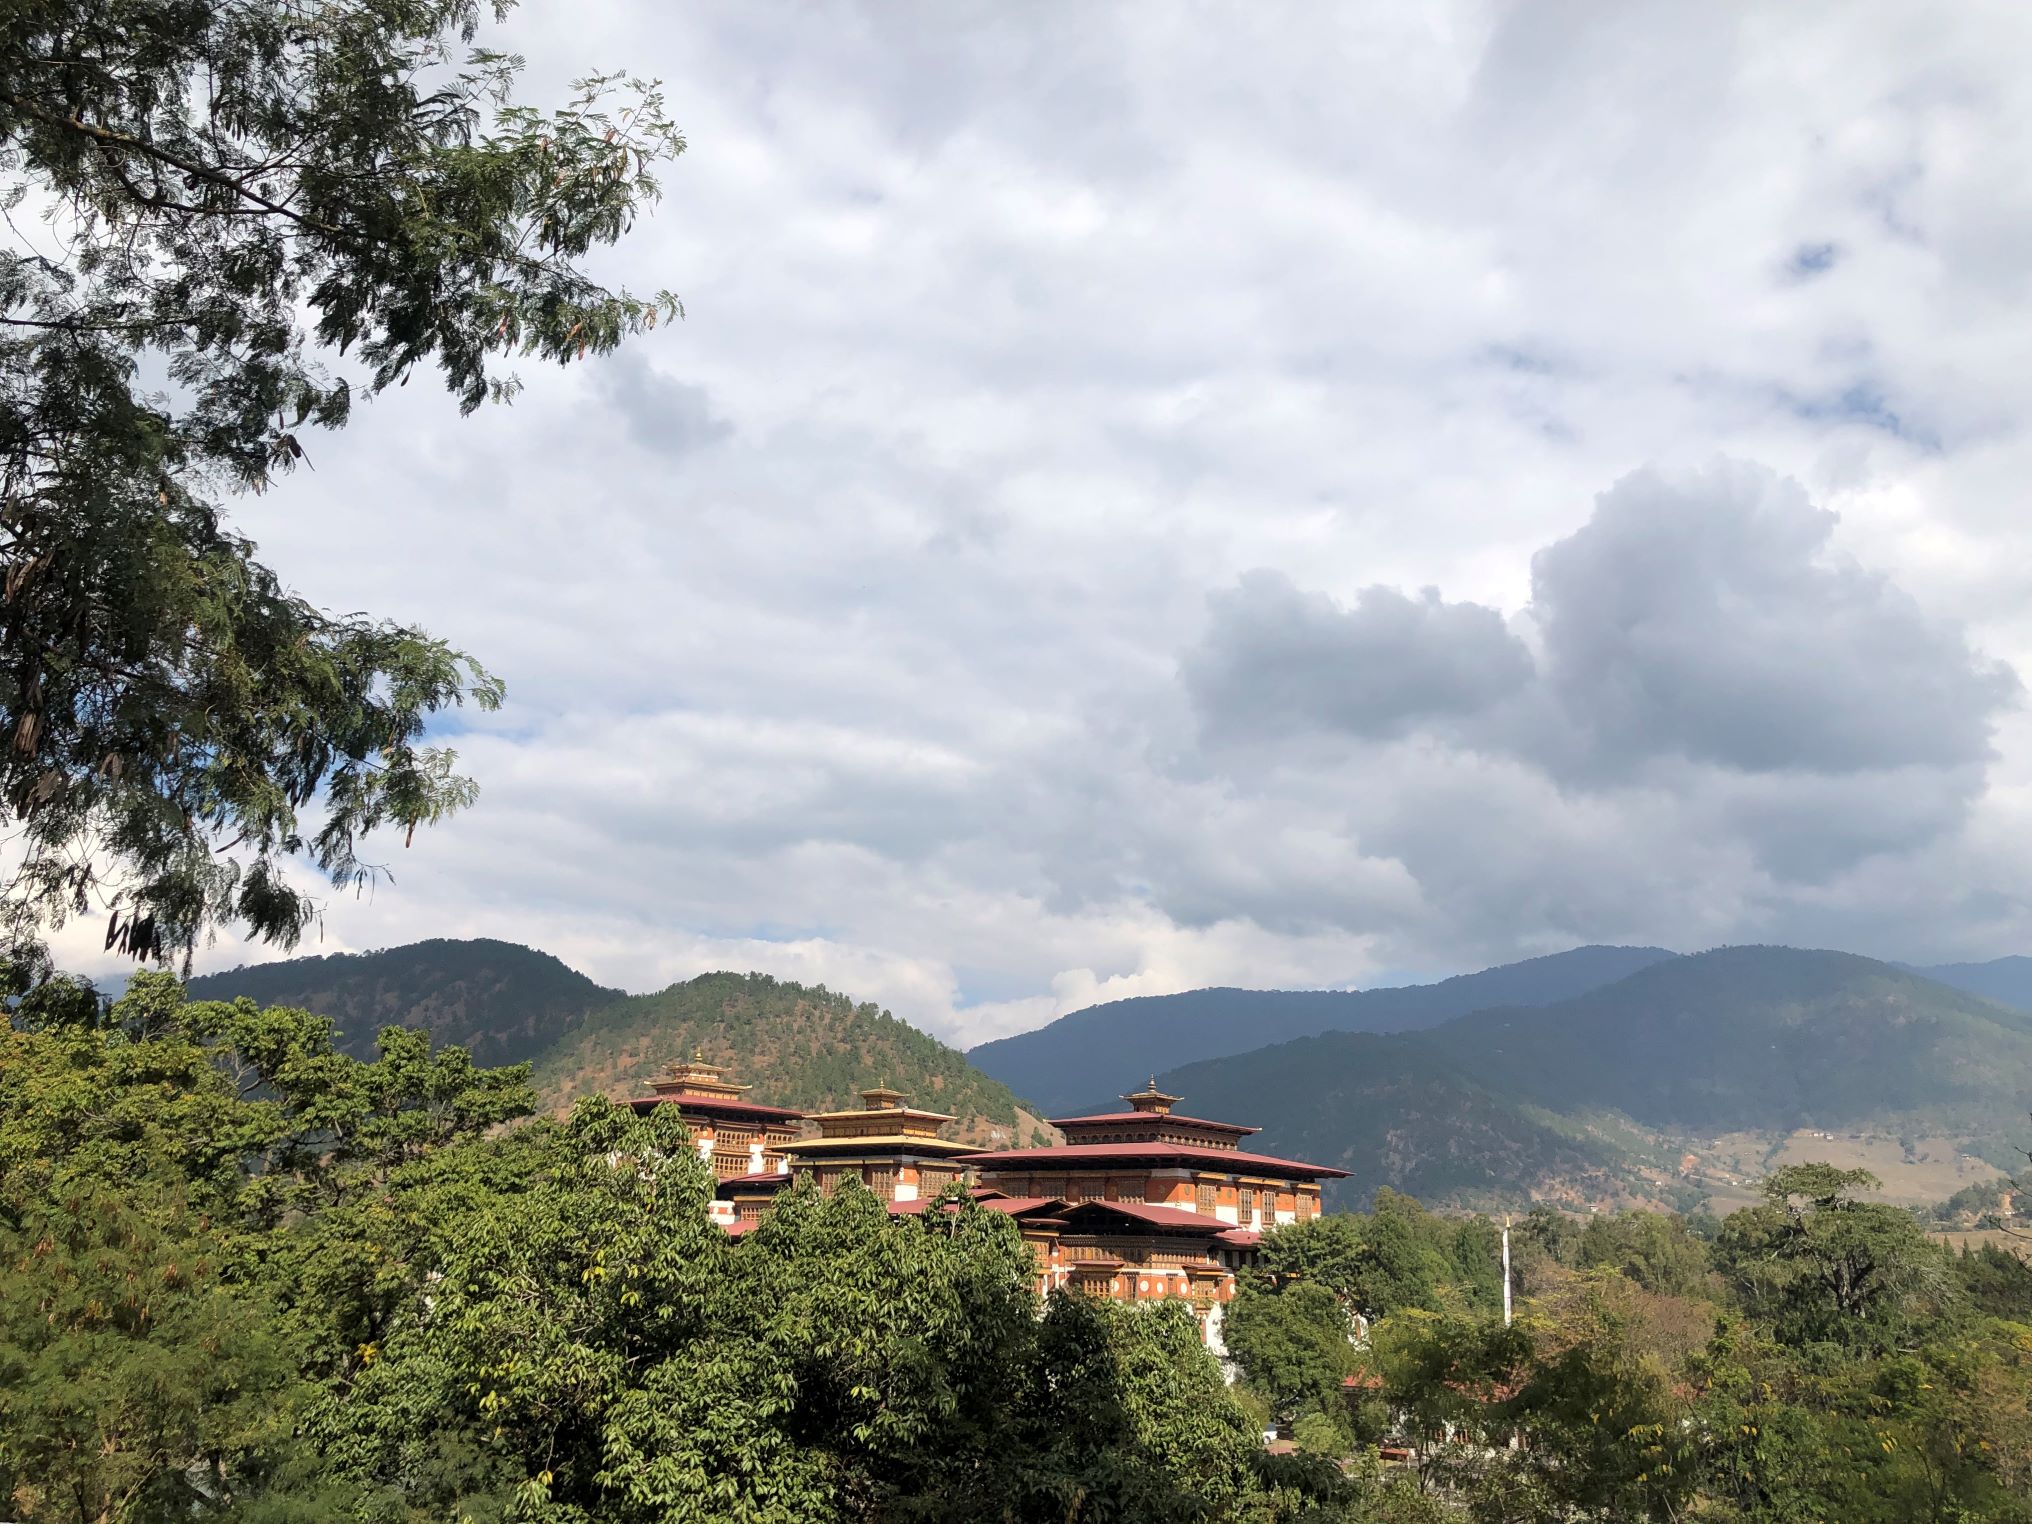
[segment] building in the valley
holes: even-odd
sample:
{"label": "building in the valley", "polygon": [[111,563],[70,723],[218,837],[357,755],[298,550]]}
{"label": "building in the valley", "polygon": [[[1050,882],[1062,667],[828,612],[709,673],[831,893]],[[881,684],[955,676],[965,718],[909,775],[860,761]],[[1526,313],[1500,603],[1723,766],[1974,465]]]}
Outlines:
{"label": "building in the valley", "polygon": [[980,1192],[1063,1203],[1049,1218],[1035,1213],[1025,1222],[1025,1236],[1039,1247],[1043,1288],[1069,1286],[1127,1301],[1187,1300],[1199,1312],[1209,1343],[1219,1349],[1222,1309],[1235,1293],[1235,1271],[1253,1260],[1263,1230],[1318,1215],[1321,1180],[1345,1177],[1346,1171],[1242,1150],[1239,1144],[1257,1128],[1177,1114],[1178,1097],[1159,1091],[1153,1083],[1123,1098],[1129,1110],[1053,1120],[1067,1140],[1064,1146],[983,1152],[972,1157]]}
{"label": "building in the valley", "polygon": [[974,1146],[945,1139],[940,1133],[955,1117],[909,1107],[903,1093],[878,1085],[861,1092],[862,1106],[853,1109],[807,1115],[804,1121],[818,1130],[816,1135],[784,1145],[794,1173],[809,1175],[821,1193],[830,1194],[844,1178],[854,1178],[886,1203],[903,1204],[933,1197],[948,1186],[971,1179],[971,1159],[981,1151]]}
{"label": "building in the valley", "polygon": [[764,1205],[790,1177],[789,1147],[799,1136],[804,1114],[794,1109],[765,1105],[742,1099],[748,1087],[728,1081],[725,1070],[696,1056],[689,1062],[673,1063],[651,1087],[653,1093],[627,1103],[640,1115],[659,1105],[674,1105],[690,1131],[702,1161],[709,1163],[721,1185],[725,1208],[716,1207],[715,1216],[724,1222],[735,1219],[735,1201],[724,1192],[728,1182],[747,1180]]}
{"label": "building in the valley", "polygon": [[1058,1147],[987,1151],[942,1136],[954,1117],[909,1106],[903,1093],[880,1085],[862,1092],[859,1108],[809,1114],[746,1102],[720,1069],[696,1061],[675,1067],[635,1109],[676,1103],[719,1177],[712,1214],[733,1233],[744,1232],[767,1215],[779,1191],[805,1177],[827,1195],[852,1178],[900,1215],[922,1213],[945,1189],[963,1185],[983,1207],[1010,1216],[1037,1256],[1039,1293],[1064,1287],[1131,1302],[1182,1300],[1197,1311],[1209,1343],[1219,1350],[1222,1312],[1236,1289],[1236,1271],[1253,1260],[1262,1231],[1318,1215],[1321,1180],[1345,1176],[1342,1170],[1244,1151],[1239,1144],[1258,1129],[1178,1114],[1176,1098],[1150,1085],[1123,1098],[1128,1110],[1054,1121],[1067,1141]]}
{"label": "building in the valley", "polygon": [[1182,1115],[1174,1110],[1179,1098],[1159,1091],[1153,1083],[1123,1098],[1129,1110],[1052,1120],[1067,1140],[1062,1147],[983,1152],[973,1159],[982,1184],[1019,1196],[1056,1196],[1071,1202],[1099,1201],[1169,1208],[1251,1233],[1317,1216],[1321,1208],[1321,1180],[1345,1177],[1347,1171],[1244,1151],[1239,1143],[1258,1128]]}

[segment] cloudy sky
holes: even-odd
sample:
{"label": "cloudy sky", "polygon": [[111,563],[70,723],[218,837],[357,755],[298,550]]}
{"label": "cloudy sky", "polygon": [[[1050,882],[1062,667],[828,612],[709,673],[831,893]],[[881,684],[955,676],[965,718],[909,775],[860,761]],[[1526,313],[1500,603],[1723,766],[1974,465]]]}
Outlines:
{"label": "cloudy sky", "polygon": [[[1591,941],[1785,941],[1924,960],[2032,951],[2032,742],[2019,673],[2032,673],[2032,323],[2031,11],[2021,5],[1281,5],[528,3],[489,39],[530,56],[530,94],[557,100],[571,75],[618,65],[659,77],[692,146],[607,274],[681,295],[690,317],[601,364],[526,373],[520,400],[469,419],[420,384],[380,400],[240,520],[290,581],[322,604],[413,619],[477,653],[509,682],[509,706],[455,740],[485,792],[473,812],[389,853],[395,882],[328,905],[321,951],[482,934],[526,941],[636,990],[721,966],[828,982],[964,1045],[1103,999],[1210,984],[1348,985],[1442,974]],[[222,943],[201,968],[251,956]]]}

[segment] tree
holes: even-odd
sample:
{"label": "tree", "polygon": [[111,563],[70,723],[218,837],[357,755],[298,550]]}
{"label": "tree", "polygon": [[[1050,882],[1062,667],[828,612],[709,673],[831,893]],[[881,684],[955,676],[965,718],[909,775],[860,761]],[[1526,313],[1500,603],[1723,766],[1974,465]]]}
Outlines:
{"label": "tree", "polygon": [[1925,1305],[1953,1294],[1945,1258],[1906,1211],[1857,1198],[1879,1183],[1869,1172],[1810,1162],[1777,1170],[1763,1183],[1764,1204],[1731,1215],[1716,1242],[1716,1253],[1747,1306],[1790,1338],[1852,1344],[1884,1342],[1892,1337]]}
{"label": "tree", "polygon": [[618,239],[657,190],[652,168],[684,148],[653,85],[596,75],[564,110],[544,115],[511,99],[519,59],[474,48],[479,0],[221,0],[19,0],[0,15],[0,203],[20,236],[0,253],[0,807],[21,829],[22,857],[0,904],[0,926],[30,978],[48,971],[36,950],[43,925],[109,909],[108,942],[139,956],[184,957],[216,923],[290,945],[316,911],[282,868],[299,851],[340,887],[373,877],[361,838],[384,824],[409,836],[474,798],[450,751],[424,744],[429,716],[468,699],[491,708],[503,690],[476,662],[416,627],[319,611],[291,594],[223,520],[221,494],[265,488],[306,455],[305,430],[341,427],[354,404],[434,364],[465,410],[515,390],[501,360],[516,353],[561,363],[601,351],[679,311],[674,297],[607,292],[582,271],[586,254]]}
{"label": "tree", "polygon": [[250,1003],[188,1002],[173,978],[144,972],[104,1021],[58,1020],[0,1028],[0,1491],[23,1519],[132,1520],[241,1512],[283,1494],[291,1517],[309,1517],[322,1491],[318,1458],[299,1441],[298,1425],[327,1377],[345,1378],[366,1363],[394,1308],[407,1305],[433,1267],[418,1251],[451,1195],[445,1183],[499,1150],[486,1134],[531,1106],[525,1070],[475,1071],[460,1049],[429,1053],[417,1033],[384,1033],[381,1059],[368,1064],[333,1051],[329,1024],[302,1011],[259,1010]]}
{"label": "tree", "polygon": [[595,1098],[539,1141],[545,1164],[530,1188],[439,1224],[443,1276],[388,1329],[371,1364],[332,1395],[310,1430],[371,1520],[452,1516],[535,1521],[790,1521],[844,1517],[921,1521],[1220,1518],[1256,1495],[1253,1435],[1182,1305],[1146,1314],[1076,1295],[1058,1295],[1038,1320],[1032,1257],[1009,1219],[956,1194],[923,1213],[898,1219],[853,1183],[829,1197],[794,1187],[757,1228],[731,1240],[704,1211],[712,1183],[671,1107],[643,1119]]}
{"label": "tree", "polygon": [[1484,1220],[1454,1223],[1430,1214],[1413,1198],[1386,1188],[1378,1189],[1371,1214],[1334,1213],[1279,1228],[1263,1242],[1261,1277],[1274,1286],[1306,1281],[1329,1289],[1349,1312],[1373,1318],[1407,1307],[1436,1308],[1444,1298],[1465,1294],[1468,1301],[1493,1303],[1500,1295],[1492,1229]]}
{"label": "tree", "polygon": [[1359,1368],[1348,1311],[1328,1287],[1316,1282],[1298,1281],[1273,1290],[1254,1283],[1241,1287],[1223,1322],[1223,1337],[1229,1352],[1253,1389],[1269,1401],[1281,1422],[1287,1422],[1304,1413],[1324,1413],[1338,1417],[1345,1411],[1344,1381]]}
{"label": "tree", "polygon": [[148,1192],[141,1204],[108,1189],[33,1203],[12,1230],[0,1231],[0,1493],[24,1521],[200,1516],[235,1506],[300,1460],[294,1437],[294,1409],[308,1395],[265,1296],[231,1279],[232,1244],[186,1207]]}
{"label": "tree", "polygon": [[1644,1210],[1597,1215],[1586,1224],[1575,1252],[1579,1265],[1615,1268],[1648,1290],[1678,1296],[1698,1295],[1708,1272],[1707,1248],[1688,1231],[1684,1218]]}

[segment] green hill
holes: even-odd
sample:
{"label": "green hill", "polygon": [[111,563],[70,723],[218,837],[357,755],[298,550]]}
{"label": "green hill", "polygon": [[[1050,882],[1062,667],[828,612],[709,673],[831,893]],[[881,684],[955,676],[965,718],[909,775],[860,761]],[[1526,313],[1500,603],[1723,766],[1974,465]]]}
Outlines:
{"label": "green hill", "polygon": [[1003,1147],[1045,1140],[1047,1133],[1007,1087],[979,1072],[959,1053],[874,1006],[819,987],[808,987],[757,974],[712,973],[645,996],[627,997],[601,1010],[538,1061],[535,1078],[546,1101],[561,1106],[580,1094],[598,1092],[619,1098],[641,1094],[667,1063],[697,1053],[728,1068],[757,1101],[812,1110],[853,1106],[862,1088],[881,1082],[906,1093],[912,1104],[957,1115],[956,1137]]}
{"label": "green hill", "polygon": [[1388,1033],[1425,1028],[1472,1011],[1498,1006],[1547,1004],[1608,984],[1674,954],[1660,948],[1587,946],[1423,985],[1367,990],[1272,991],[1217,988],[1108,1002],[1068,1014],[1042,1028],[978,1045],[967,1054],[974,1065],[1057,1115],[1089,1110],[1142,1081],[1155,1066],[1239,1053],[1258,1046],[1331,1031]]}
{"label": "green hill", "polygon": [[[1948,1139],[1964,1151],[2008,1163],[2032,1098],[2032,1018],[1885,964],[1847,954],[1745,946],[1658,962],[1615,983],[1552,1005],[1473,1012],[1425,1031],[1388,1037],[1335,1033],[1182,1067],[1159,1077],[1193,1112],[1262,1125],[1255,1145],[1355,1172],[1335,1193],[1343,1203],[1360,1203],[1381,1183],[1438,1202],[1471,1206],[1544,1197],[1582,1206],[1640,1199],[1682,1203],[1715,1185],[1714,1157],[1740,1150],[1745,1135],[1773,1154],[1801,1129]],[[1706,1146],[1726,1135],[1735,1141],[1727,1151]]]}
{"label": "green hill", "polygon": [[1423,1039],[1502,1093],[1556,1110],[1612,1107],[1647,1125],[1707,1132],[1824,1127],[1909,1120],[1964,1134],[2004,1124],[2023,1112],[2032,1089],[2032,1018],[1881,962],[1843,953],[1775,947],[1732,947],[1658,964],[1610,986],[1537,1010],[1487,1011],[1468,1015],[1421,1035]]}
{"label": "green hill", "polygon": [[245,995],[262,1004],[304,1008],[333,1020],[341,1046],[354,1053],[367,1054],[379,1029],[391,1025],[423,1028],[435,1043],[465,1045],[482,1064],[506,1064],[531,1058],[574,1029],[592,1011],[624,997],[621,991],[605,988],[546,953],[505,941],[434,939],[380,951],[301,957],[194,978],[187,986],[195,999],[230,999]]}
{"label": "green hill", "polygon": [[1184,1097],[1181,1110],[1249,1123],[1264,1129],[1244,1147],[1349,1170],[1349,1179],[1327,1184],[1329,1204],[1350,1209],[1365,1207],[1381,1185],[1433,1202],[1461,1206],[1501,1205],[1548,1195],[1574,1206],[1653,1194],[1633,1187],[1633,1161],[1614,1145],[1575,1126],[1564,1131],[1477,1082],[1438,1052],[1411,1037],[1332,1032],[1171,1070],[1158,1077],[1160,1086]]}

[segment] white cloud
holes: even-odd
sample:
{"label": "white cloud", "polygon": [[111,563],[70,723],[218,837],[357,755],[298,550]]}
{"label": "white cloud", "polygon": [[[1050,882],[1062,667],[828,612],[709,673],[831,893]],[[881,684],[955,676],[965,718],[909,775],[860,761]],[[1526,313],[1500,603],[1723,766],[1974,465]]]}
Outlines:
{"label": "white cloud", "polygon": [[[605,366],[534,374],[516,406],[466,419],[419,384],[374,403],[285,487],[237,511],[289,579],[320,602],[415,619],[473,649],[509,680],[510,706],[458,741],[486,790],[476,811],[393,856],[396,883],[328,909],[327,948],[477,933],[521,938],[635,988],[724,963],[825,980],[946,1034],[992,1036],[1092,999],[1207,983],[1344,983],[1400,967],[1443,970],[1583,939],[1797,938],[1896,955],[1989,955],[2032,947],[2024,869],[2000,843],[2024,821],[2032,736],[2006,718],[1988,759],[1921,666],[1886,690],[1939,724],[1874,732],[1880,789],[1733,768],[1737,698],[1642,720],[1674,744],[1607,788],[1561,786],[1543,755],[1402,721],[1338,752],[1295,739],[1280,766],[1246,778],[1205,758],[1178,664],[1207,634],[1207,599],[1255,571],[1348,609],[1370,588],[1443,588],[1448,609],[1483,604],[1531,641],[1532,553],[1583,531],[1598,493],[1639,467],[1759,461],[1841,516],[1812,563],[2020,668],[2031,658],[2024,271],[2032,116],[2017,75],[2032,20],[2021,8],[1602,6],[1489,3],[1326,13],[1315,7],[657,6],[607,1],[520,13],[493,39],[533,58],[532,90],[614,63],[660,77],[693,146],[610,271],[682,295],[691,316]],[[1856,649],[1807,621],[1781,691],[1832,700],[1847,690],[1799,677]],[[1910,754],[1936,761],[1905,791],[1888,770]],[[1574,701],[1625,729],[1592,688]]]}

